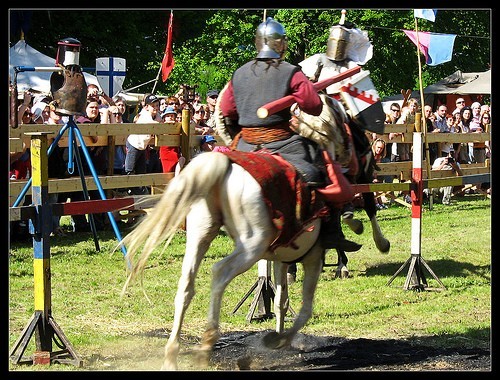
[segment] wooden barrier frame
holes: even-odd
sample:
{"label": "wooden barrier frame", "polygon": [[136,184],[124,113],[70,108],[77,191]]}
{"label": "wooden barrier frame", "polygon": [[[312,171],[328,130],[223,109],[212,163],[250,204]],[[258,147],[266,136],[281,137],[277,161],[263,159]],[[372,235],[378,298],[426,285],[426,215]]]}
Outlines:
{"label": "wooden barrier frame", "polygon": [[[156,138],[151,141],[150,145],[157,147],[162,146],[183,146],[182,151],[188,163],[193,147],[199,147],[201,136],[194,135],[188,118],[183,118],[183,123],[176,123],[168,124],[162,123],[140,124],[132,123],[110,124],[101,124],[95,123],[77,124],[79,129],[85,140],[87,147],[108,145],[108,137],[114,137],[115,145],[124,145],[127,134],[136,133],[154,134]],[[127,188],[141,186],[150,186],[154,189],[160,191],[173,177],[173,173],[150,173],[138,175],[118,175],[98,176],[103,189],[110,189]],[[19,152],[23,150],[23,143],[29,147],[29,137],[24,133],[31,132],[49,132],[48,137],[55,137],[62,125],[49,125],[27,124],[15,129],[9,127],[10,135],[10,152]],[[491,141],[491,133],[470,133],[464,134],[426,133],[427,142],[449,142],[458,143]],[[384,141],[409,144],[413,143],[414,124],[385,124],[385,132],[381,137]],[[401,181],[412,181],[412,161],[379,163],[380,170],[376,174],[398,176]],[[48,179],[48,193],[64,193],[81,189],[81,183],[79,177],[62,179]],[[483,164],[461,164],[463,176],[490,173],[490,161],[488,160]],[[27,181],[23,180],[11,180],[9,184],[9,204],[12,205]],[[444,178],[454,176],[450,171],[438,171],[432,170],[431,178]],[[86,181],[89,190],[95,190],[95,185],[90,176]],[[395,132],[404,134],[389,141],[388,134]],[[387,189],[382,191],[394,191],[394,184],[384,184]],[[423,179],[429,178],[425,165],[423,171]],[[67,145],[67,138],[63,137],[60,142],[61,146]],[[98,136],[97,142],[92,142],[89,136]],[[217,145],[224,145],[221,141]]]}
{"label": "wooden barrier frame", "polygon": [[[33,364],[66,363],[81,367],[83,362],[79,357],[65,335],[52,316],[51,289],[50,240],[51,215],[47,189],[48,169],[47,151],[48,147],[47,138],[47,133],[41,132],[32,133],[30,145],[32,159],[32,180],[34,217],[30,226],[30,231],[33,235],[34,283],[34,314],[9,352],[10,360],[16,364],[27,363],[31,361],[23,357],[25,351],[31,338],[35,333],[35,350],[32,361]],[[53,341],[56,342],[55,337],[59,338],[57,344],[61,350],[53,352]]]}

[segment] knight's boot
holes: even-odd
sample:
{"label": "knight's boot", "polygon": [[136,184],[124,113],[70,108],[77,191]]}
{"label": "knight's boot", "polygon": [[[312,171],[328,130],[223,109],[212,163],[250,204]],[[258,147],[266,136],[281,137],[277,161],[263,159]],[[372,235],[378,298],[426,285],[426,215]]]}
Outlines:
{"label": "knight's boot", "polygon": [[341,228],[340,218],[340,214],[338,210],[331,210],[331,215],[329,220],[323,221],[321,226],[320,237],[323,248],[328,249],[336,249],[341,250],[345,252],[354,252],[359,250],[362,246],[362,245],[352,241],[346,240]]}

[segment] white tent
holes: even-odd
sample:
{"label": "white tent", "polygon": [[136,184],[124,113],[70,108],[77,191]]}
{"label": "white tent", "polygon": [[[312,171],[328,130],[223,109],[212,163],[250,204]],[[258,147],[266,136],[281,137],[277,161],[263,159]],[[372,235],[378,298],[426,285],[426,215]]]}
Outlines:
{"label": "white tent", "polygon": [[[9,80],[13,83],[15,74],[14,67],[18,66],[35,67],[55,67],[55,59],[43,54],[27,44],[25,40],[21,40],[9,49]],[[24,91],[29,90],[46,94],[50,94],[50,80],[51,72],[37,71],[23,71],[17,73],[17,86],[19,97],[22,97]],[[95,84],[100,88],[96,76],[84,72],[84,76],[87,84]]]}
{"label": "white tent", "polygon": [[[484,72],[476,72],[464,73],[459,70],[439,81],[424,88],[424,97],[426,101],[431,100],[433,95],[491,95],[491,70]],[[399,101],[403,99],[402,95],[399,94],[386,97],[382,100],[385,102]],[[411,97],[420,100],[420,92],[417,90],[412,91]]]}
{"label": "white tent", "polygon": [[464,73],[459,70],[457,71],[434,84],[428,86],[424,89],[424,93],[429,94],[447,94],[468,95],[473,94],[475,95],[482,94],[491,95],[491,70],[483,72],[476,72]]}
{"label": "white tent", "polygon": [[[459,97],[466,99],[466,104],[470,105],[473,101],[481,101],[482,95],[491,95],[491,70],[483,72],[475,72],[465,73],[459,70],[439,81],[424,88],[424,104],[429,104],[435,109],[440,104],[446,104],[449,110],[455,109],[455,100]],[[403,97],[400,93],[389,97],[385,97],[382,102],[384,109],[387,113],[390,106],[394,101],[402,105]],[[417,99],[420,103],[420,91],[412,91],[411,97]]]}

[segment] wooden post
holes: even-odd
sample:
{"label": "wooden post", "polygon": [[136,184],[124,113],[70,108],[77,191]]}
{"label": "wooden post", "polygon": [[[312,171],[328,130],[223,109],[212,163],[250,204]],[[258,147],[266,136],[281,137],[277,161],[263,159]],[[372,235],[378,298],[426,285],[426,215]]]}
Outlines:
{"label": "wooden post", "polygon": [[[37,223],[33,223],[31,219],[29,225],[30,231],[33,235],[34,261],[34,282],[35,312],[40,311],[44,324],[48,324],[48,317],[51,313],[51,284],[50,261],[50,245],[49,241],[51,226],[51,213],[48,207],[48,157],[46,153],[48,148],[47,133],[32,133],[31,146],[32,186],[32,198],[33,204],[39,209]],[[37,331],[37,351],[52,351],[52,331],[42,330],[40,325]]]}
{"label": "wooden post", "polygon": [[[52,361],[62,363],[70,363],[80,367],[82,363],[64,334],[52,317],[51,295],[50,244],[50,236],[52,220],[52,208],[48,201],[48,171],[47,136],[51,132],[32,132],[31,137],[32,195],[33,204],[36,210],[34,219],[30,219],[30,232],[33,236],[34,258],[34,314],[9,353],[10,358],[15,364],[28,363],[49,365]],[[36,349],[31,361],[23,360],[23,355],[31,338],[34,332]],[[58,346],[63,349],[57,352],[52,352],[52,342],[57,335],[58,339]]]}
{"label": "wooden post", "polygon": [[409,268],[404,287],[405,290],[412,290],[423,291],[428,285],[423,270],[422,266],[426,268],[443,289],[445,289],[444,285],[421,256],[421,238],[422,234],[421,229],[422,224],[421,220],[422,212],[423,190],[422,152],[422,132],[413,132],[413,158],[412,185],[411,189],[412,209],[411,218],[412,216],[411,233],[411,256],[398,270],[389,281],[388,286],[403,269],[409,263]]}
{"label": "wooden post", "polygon": [[[421,117],[419,121],[416,119],[416,123],[415,127],[417,132],[423,132],[424,141],[426,153],[426,166],[428,178],[431,178],[431,171],[430,169],[432,164],[428,161],[430,160],[429,148],[427,140],[427,129],[425,119],[425,117]],[[425,106],[424,101],[422,74],[421,60],[419,46],[420,46],[419,41],[418,24],[416,16],[415,19],[415,26],[417,46],[418,67],[419,71],[419,88],[421,100],[421,115],[423,115],[424,107]]]}
{"label": "wooden post", "polygon": [[191,119],[190,111],[187,107],[182,110],[182,126],[181,130],[180,139],[181,152],[183,156],[184,156],[186,160],[186,165],[191,159],[190,142],[192,130],[191,132],[190,127],[190,117]]}

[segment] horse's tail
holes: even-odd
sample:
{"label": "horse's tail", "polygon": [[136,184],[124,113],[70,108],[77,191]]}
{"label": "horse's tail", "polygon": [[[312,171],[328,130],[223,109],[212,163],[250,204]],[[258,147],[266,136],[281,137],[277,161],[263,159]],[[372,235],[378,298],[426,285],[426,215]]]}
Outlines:
{"label": "horse's tail", "polygon": [[168,183],[166,190],[152,210],[130,233],[123,238],[120,244],[124,244],[127,249],[127,260],[132,263],[136,254],[141,250],[141,255],[133,266],[124,288],[128,286],[131,280],[141,273],[152,251],[161,243],[166,241],[166,247],[189,212],[192,204],[196,201],[207,196],[212,191],[214,186],[222,181],[228,170],[230,161],[223,153],[214,152],[201,154],[193,159],[183,170]]}

